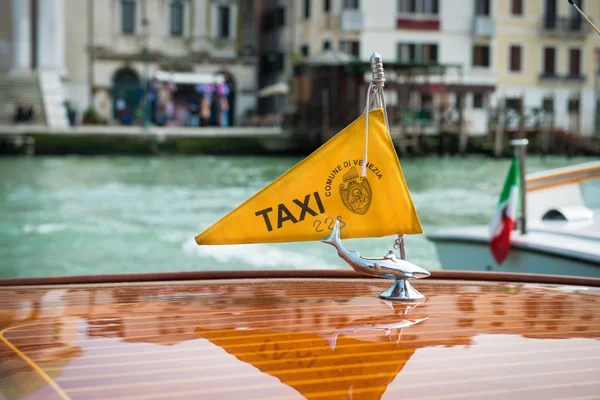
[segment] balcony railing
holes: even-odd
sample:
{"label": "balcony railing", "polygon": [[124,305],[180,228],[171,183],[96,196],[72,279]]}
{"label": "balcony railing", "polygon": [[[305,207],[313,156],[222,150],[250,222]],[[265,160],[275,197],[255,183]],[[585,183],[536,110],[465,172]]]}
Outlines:
{"label": "balcony railing", "polygon": [[473,27],[472,31],[474,36],[479,37],[490,37],[494,36],[495,30],[495,21],[491,18],[487,16],[475,16],[473,20]]}
{"label": "balcony railing", "polygon": [[397,29],[418,30],[440,30],[440,19],[439,15],[435,14],[404,13],[400,13],[397,17],[396,27]]}
{"label": "balcony railing", "polygon": [[576,74],[569,73],[560,75],[556,73],[541,72],[539,75],[539,80],[542,81],[553,82],[557,82],[564,81],[572,83],[585,83],[587,79],[587,76],[580,73]]}
{"label": "balcony railing", "polygon": [[541,21],[542,25],[542,30],[547,33],[557,35],[562,35],[583,36],[587,35],[590,31],[589,25],[584,22],[581,18],[569,17],[556,17],[544,16]]}
{"label": "balcony railing", "polygon": [[341,13],[341,28],[342,32],[353,31],[361,31],[363,28],[363,14],[360,9],[356,9],[344,8]]}

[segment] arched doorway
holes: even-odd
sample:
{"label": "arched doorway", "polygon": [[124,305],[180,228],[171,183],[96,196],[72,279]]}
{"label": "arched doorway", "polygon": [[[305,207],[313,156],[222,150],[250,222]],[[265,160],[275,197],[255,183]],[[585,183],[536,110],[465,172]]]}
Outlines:
{"label": "arched doorway", "polygon": [[143,97],[143,91],[140,83],[140,79],[136,71],[129,67],[125,67],[118,70],[113,77],[113,117],[125,124],[129,124],[133,123],[134,117]]}

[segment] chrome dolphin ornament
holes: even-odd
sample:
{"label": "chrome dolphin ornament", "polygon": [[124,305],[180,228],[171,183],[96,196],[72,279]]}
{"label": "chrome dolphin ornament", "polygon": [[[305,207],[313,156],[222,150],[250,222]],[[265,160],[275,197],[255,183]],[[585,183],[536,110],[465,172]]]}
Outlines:
{"label": "chrome dolphin ornament", "polygon": [[364,274],[387,278],[395,279],[394,284],[388,289],[379,295],[380,298],[392,300],[418,300],[426,298],[412,286],[407,279],[420,279],[430,276],[429,272],[405,260],[397,258],[391,249],[383,258],[369,258],[363,257],[356,251],[352,251],[346,248],[342,243],[340,237],[340,221],[337,219],[330,235],[321,241],[333,246],[338,250],[338,255],[352,267],[356,271]]}

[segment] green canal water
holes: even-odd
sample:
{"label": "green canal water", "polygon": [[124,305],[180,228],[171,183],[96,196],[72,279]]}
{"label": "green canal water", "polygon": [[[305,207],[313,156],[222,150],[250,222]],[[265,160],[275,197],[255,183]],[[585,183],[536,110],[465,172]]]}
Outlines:
{"label": "green canal water", "polygon": [[[237,269],[292,269],[347,268],[331,247],[317,242],[220,246],[197,246],[193,240],[196,235],[298,162],[300,158],[195,156],[191,157],[34,157],[0,158],[0,277],[14,277],[135,272]],[[510,161],[471,156],[465,158],[457,157],[405,158],[401,163],[414,202],[426,233],[444,226],[487,224],[492,216]],[[406,238],[407,257],[412,261],[430,269],[440,268],[434,246],[424,235],[413,235]],[[382,256],[393,243],[393,237],[347,240],[347,246],[369,256]],[[528,157],[528,172],[591,161],[585,158],[540,157]]]}

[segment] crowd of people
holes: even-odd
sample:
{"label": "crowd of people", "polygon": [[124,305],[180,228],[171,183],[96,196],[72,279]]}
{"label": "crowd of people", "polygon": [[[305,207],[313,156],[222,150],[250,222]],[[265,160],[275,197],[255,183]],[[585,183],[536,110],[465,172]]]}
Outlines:
{"label": "crowd of people", "polygon": [[115,104],[117,120],[124,125],[133,125],[143,122],[144,114],[144,104],[148,109],[149,120],[153,125],[162,126],[181,126],[194,127],[217,126],[225,127],[230,125],[230,106],[228,97],[230,90],[226,83],[216,84],[182,85],[155,81],[151,81],[149,93],[145,97],[143,92],[136,95],[137,105],[132,111],[128,106],[124,93],[120,93]]}

